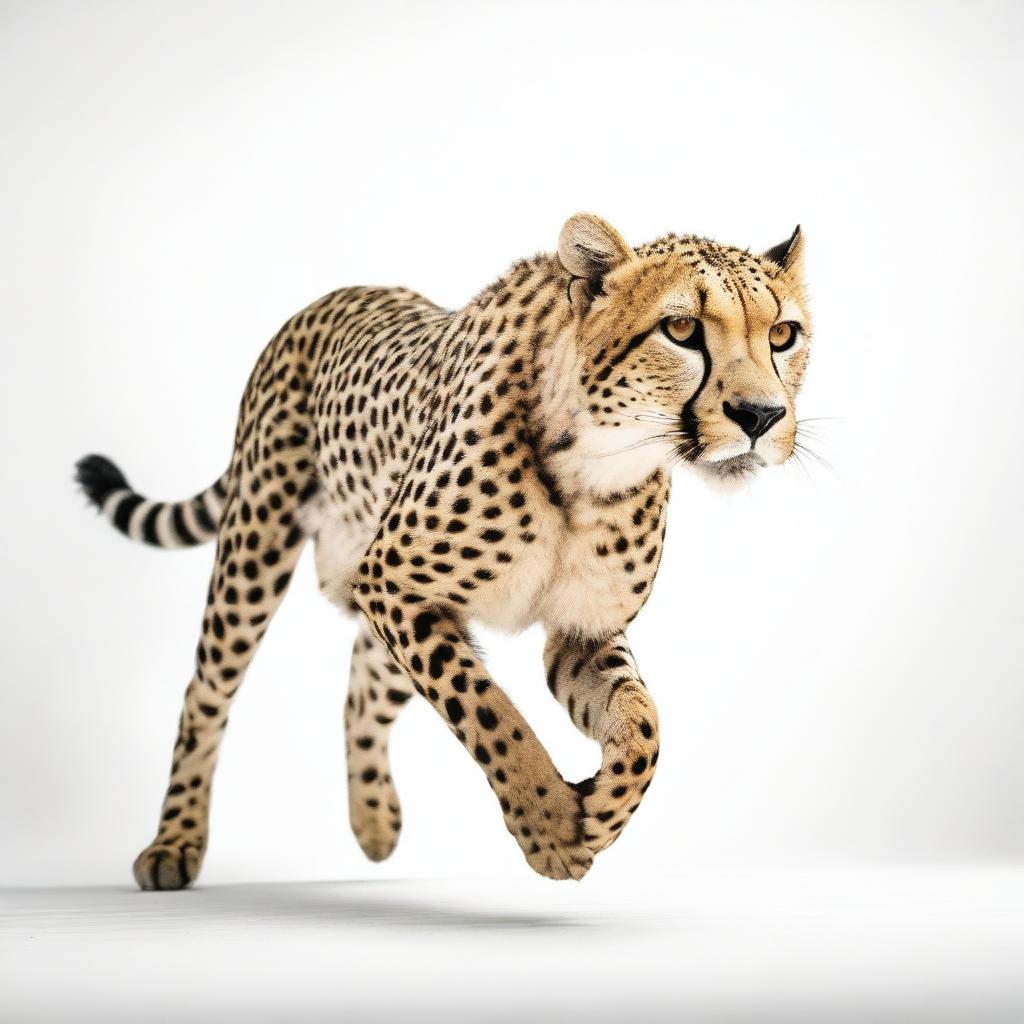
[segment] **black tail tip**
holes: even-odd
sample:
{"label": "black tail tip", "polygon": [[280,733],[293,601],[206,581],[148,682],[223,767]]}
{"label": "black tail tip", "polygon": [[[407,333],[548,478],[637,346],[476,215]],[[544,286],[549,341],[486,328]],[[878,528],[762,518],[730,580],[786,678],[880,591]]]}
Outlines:
{"label": "black tail tip", "polygon": [[98,507],[102,506],[108,496],[115,491],[130,486],[120,469],[111,461],[102,455],[92,454],[84,457],[77,462],[75,468],[75,479],[92,503]]}

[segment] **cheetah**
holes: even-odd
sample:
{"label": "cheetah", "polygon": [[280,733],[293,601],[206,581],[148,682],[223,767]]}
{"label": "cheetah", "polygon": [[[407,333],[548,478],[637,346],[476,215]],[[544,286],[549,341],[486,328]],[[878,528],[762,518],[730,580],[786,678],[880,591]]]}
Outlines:
{"label": "cheetah", "polygon": [[[405,288],[350,287],[331,292],[292,317],[263,350],[242,397],[230,467],[213,485],[183,503],[152,502],[134,491],[113,462],[94,454],[77,462],[76,478],[92,503],[126,536],[164,549],[217,541],[192,679],[187,687],[157,834],[133,864],[141,889],[180,889],[196,880],[207,846],[212,777],[232,701],[290,580],[306,540],[313,540],[320,591],[359,622],[344,713],[351,827],[365,855],[378,862],[393,852],[402,816],[387,757],[391,726],[414,693],[429,702],[486,775],[508,827],[532,869],[552,879],[581,879],[638,808],[659,762],[659,717],[626,640],[625,631],[648,598],[661,558],[671,470],[682,464],[712,482],[732,484],[791,457],[796,436],[795,399],[805,374],[811,330],[804,285],[802,231],[759,255],[703,238],[671,234],[633,249],[599,216],[577,213],[562,227],[556,251],[519,262],[459,310],[446,310]],[[469,630],[473,621],[515,632],[539,621],[546,631],[544,664],[547,686],[579,730],[602,746],[600,770],[583,782],[567,782],[514,704],[489,674]]]}

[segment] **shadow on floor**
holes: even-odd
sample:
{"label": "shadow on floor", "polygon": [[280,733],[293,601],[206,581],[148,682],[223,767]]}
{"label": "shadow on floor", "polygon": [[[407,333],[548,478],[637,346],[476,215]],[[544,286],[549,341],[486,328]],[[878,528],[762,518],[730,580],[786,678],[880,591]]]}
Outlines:
{"label": "shadow on floor", "polygon": [[251,883],[210,886],[176,892],[143,893],[128,887],[102,886],[20,891],[32,895],[33,909],[38,911],[42,902],[49,914],[68,919],[87,913],[92,927],[108,925],[153,927],[157,922],[168,927],[251,922],[346,926],[481,930],[601,928],[606,922],[598,917],[577,915],[565,909],[546,912],[509,910],[507,897],[498,897],[495,909],[468,906],[469,898],[446,899],[447,887],[440,886],[428,895],[429,883],[394,881],[335,881],[329,882]]}

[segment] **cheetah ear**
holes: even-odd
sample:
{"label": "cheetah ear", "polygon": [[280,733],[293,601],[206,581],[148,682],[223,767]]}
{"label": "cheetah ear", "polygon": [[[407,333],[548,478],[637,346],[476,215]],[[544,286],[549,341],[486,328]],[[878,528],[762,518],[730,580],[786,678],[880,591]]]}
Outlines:
{"label": "cheetah ear", "polygon": [[782,269],[787,272],[794,273],[798,278],[803,276],[804,236],[798,224],[789,239],[770,248],[763,255],[774,262]]}
{"label": "cheetah ear", "polygon": [[558,253],[560,261],[565,269],[576,278],[582,278],[593,295],[603,294],[602,281],[607,273],[627,261],[635,258],[635,254],[615,229],[594,214],[578,213],[569,218],[563,227],[559,236]]}

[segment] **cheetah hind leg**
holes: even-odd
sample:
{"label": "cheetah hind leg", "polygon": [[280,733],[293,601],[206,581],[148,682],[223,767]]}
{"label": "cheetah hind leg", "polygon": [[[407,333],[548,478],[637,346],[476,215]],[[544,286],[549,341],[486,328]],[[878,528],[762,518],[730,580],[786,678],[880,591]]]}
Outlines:
{"label": "cheetah hind leg", "polygon": [[397,843],[401,827],[400,803],[391,777],[388,753],[389,733],[398,714],[414,692],[407,677],[381,644],[364,625],[357,636],[353,650],[349,691],[345,708],[345,726],[348,774],[349,819],[353,832],[363,851],[371,861],[382,861],[389,856]]}
{"label": "cheetah hind leg", "polygon": [[291,524],[291,513],[286,510],[287,520],[256,517],[243,534],[238,528],[239,491],[251,482],[245,476],[224,509],[193,679],[187,688],[174,750],[170,782],[164,798],[157,836],[137,857],[133,869],[138,886],[145,890],[182,889],[196,880],[207,845],[211,792],[214,770],[232,702],[273,615],[283,599],[305,539]]}

